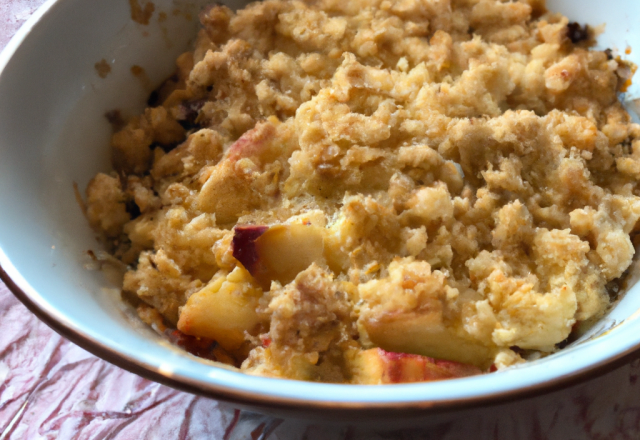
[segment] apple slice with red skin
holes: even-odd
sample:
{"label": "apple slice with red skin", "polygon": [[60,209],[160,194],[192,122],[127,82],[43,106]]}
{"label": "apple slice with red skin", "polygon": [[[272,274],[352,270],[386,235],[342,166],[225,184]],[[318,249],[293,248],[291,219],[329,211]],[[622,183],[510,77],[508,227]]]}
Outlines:
{"label": "apple slice with red skin", "polygon": [[384,384],[405,383],[442,380],[465,377],[482,374],[482,370],[475,366],[457,362],[435,359],[430,357],[412,354],[389,352],[379,348],[368,349],[358,352],[350,363],[352,375],[352,383],[361,384]]}
{"label": "apple slice with red skin", "polygon": [[259,207],[261,202],[261,195],[252,189],[251,185],[253,181],[249,174],[242,172],[240,168],[236,167],[238,161],[244,158],[250,159],[259,168],[265,163],[272,161],[278,150],[272,151],[271,144],[275,137],[277,120],[269,120],[259,123],[252,129],[247,131],[235,142],[228,149],[225,157],[214,166],[208,167],[201,175],[199,179],[202,187],[197,198],[197,204],[200,210],[209,213],[215,213],[217,221],[221,224],[228,224],[236,221],[242,212],[252,210]]}
{"label": "apple slice with red skin", "polygon": [[266,153],[269,143],[274,139],[276,132],[275,124],[271,121],[267,121],[256,124],[255,127],[247,131],[230,146],[227,153],[227,159],[234,162],[242,158],[259,158]]}
{"label": "apple slice with red skin", "polygon": [[232,252],[234,257],[254,276],[258,268],[259,260],[259,256],[256,247],[256,240],[270,228],[268,226],[258,225],[243,225],[234,227],[234,235],[232,241]]}
{"label": "apple slice with red skin", "polygon": [[284,285],[294,280],[297,274],[305,270],[313,263],[324,259],[324,228],[312,225],[298,224],[288,224],[268,227],[255,225],[236,226],[232,243],[233,256],[249,271],[263,288],[268,289],[272,281],[277,281]]}
{"label": "apple slice with red skin", "polygon": [[487,368],[493,361],[498,351],[497,347],[487,346],[471,339],[462,337],[453,328],[444,323],[439,301],[432,301],[429,305],[418,311],[380,314],[368,316],[361,321],[371,342],[375,345],[391,352],[406,353],[412,353],[437,359],[445,359],[464,364],[472,364],[482,368]]}

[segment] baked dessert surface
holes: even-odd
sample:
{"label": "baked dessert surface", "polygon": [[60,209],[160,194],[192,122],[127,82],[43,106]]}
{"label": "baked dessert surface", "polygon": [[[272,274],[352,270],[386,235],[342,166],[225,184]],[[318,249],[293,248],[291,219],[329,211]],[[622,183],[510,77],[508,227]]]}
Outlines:
{"label": "baked dessert surface", "polygon": [[266,0],[236,12],[214,5],[201,13],[202,26],[194,51],[179,56],[176,73],[155,92],[143,114],[132,118],[112,136],[114,173],[97,175],[87,187],[87,215],[92,226],[104,236],[112,254],[129,266],[123,285],[124,294],[138,302],[139,316],[158,330],[168,332],[198,355],[237,366],[250,374],[339,383],[391,383],[459,377],[507,367],[557,350],[578,324],[599,318],[611,303],[607,285],[622,276],[635,254],[632,239],[640,213],[640,131],[617,99],[629,82],[631,67],[607,52],[589,50],[593,32],[546,10],[543,0],[505,2],[494,0],[310,1]]}

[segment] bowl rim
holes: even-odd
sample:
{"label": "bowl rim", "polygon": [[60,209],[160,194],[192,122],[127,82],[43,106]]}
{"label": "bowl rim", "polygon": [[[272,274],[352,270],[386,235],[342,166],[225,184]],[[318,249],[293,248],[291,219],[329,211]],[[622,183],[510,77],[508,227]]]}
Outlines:
{"label": "bowl rim", "polygon": [[[472,397],[435,401],[430,400],[399,402],[369,402],[323,401],[263,395],[236,389],[226,389],[220,385],[200,382],[191,378],[178,375],[167,376],[141,361],[113,349],[94,338],[74,329],[62,320],[56,319],[38,300],[31,297],[5,269],[8,261],[0,247],[0,278],[19,301],[30,311],[48,326],[62,336],[96,356],[127,371],[178,390],[213,398],[263,412],[289,415],[294,414],[299,415],[301,411],[320,411],[323,416],[329,414],[341,420],[364,416],[373,417],[379,416],[408,418],[427,414],[431,415],[466,409],[497,405],[546,394],[553,391],[558,391],[605,374],[639,357],[640,353],[640,342],[626,351],[608,359],[541,383],[506,391]],[[353,389],[361,385],[341,384],[337,386]],[[274,381],[292,381],[288,379],[268,378]],[[394,387],[399,385],[383,385],[383,387]],[[246,375],[240,371],[233,374]]]}
{"label": "bowl rim", "polygon": [[[33,313],[53,330],[89,352],[123,369],[179,390],[214,398],[263,412],[292,415],[299,415],[306,410],[314,418],[331,414],[338,420],[351,419],[357,416],[375,417],[382,416],[403,418],[501,404],[565,388],[606,373],[638,357],[640,350],[640,339],[633,344],[603,359],[549,379],[514,388],[476,395],[468,397],[435,400],[375,401],[304,398],[301,392],[298,397],[270,395],[220,383],[206,382],[181,374],[165,375],[156,367],[132,356],[118,351],[99,339],[74,328],[71,323],[57,316],[46,303],[45,297],[28,293],[32,290],[0,246],[0,278],[14,295]],[[46,0],[19,29],[0,54],[0,76],[31,30],[40,22],[55,5],[72,0]],[[359,385],[340,384],[336,386],[352,390]],[[268,378],[275,384],[279,381],[291,382],[290,380]],[[389,389],[405,385],[386,385]],[[240,372],[228,373],[247,376]]]}

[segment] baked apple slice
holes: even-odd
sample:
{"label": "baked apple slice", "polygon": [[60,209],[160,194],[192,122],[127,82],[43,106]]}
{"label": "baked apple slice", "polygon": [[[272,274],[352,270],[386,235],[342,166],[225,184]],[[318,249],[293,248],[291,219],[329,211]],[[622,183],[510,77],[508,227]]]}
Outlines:
{"label": "baked apple slice", "polygon": [[298,224],[268,226],[238,226],[234,229],[233,248],[233,255],[256,279],[264,289],[268,289],[272,281],[277,281],[284,285],[294,280],[297,274],[308,268],[312,263],[322,261],[324,257],[324,228],[312,225]]}
{"label": "baked apple slice", "polygon": [[359,351],[350,362],[352,377],[351,382],[357,384],[387,384],[432,381],[464,377],[482,374],[482,370],[475,366],[456,362],[435,359],[430,357],[403,353],[389,352],[379,348]]}
{"label": "baked apple slice", "polygon": [[197,198],[198,208],[204,212],[215,213],[217,221],[222,224],[235,222],[242,212],[252,210],[260,205],[261,196],[252,187],[252,173],[248,173],[246,168],[237,164],[242,159],[246,159],[255,167],[260,168],[263,161],[268,162],[271,143],[275,137],[275,120],[269,120],[258,124],[252,129],[243,134],[237,141],[230,146],[225,157],[217,164],[209,168],[207,172],[203,172],[200,178],[203,185]]}
{"label": "baked apple slice", "polygon": [[457,362],[476,365],[483,368],[488,367],[495,357],[497,348],[487,346],[457,335],[454,329],[445,325],[440,311],[428,311],[401,313],[391,313],[376,316],[363,322],[369,338],[374,344],[392,352],[414,353],[439,359],[446,359]]}
{"label": "baked apple slice", "polygon": [[245,340],[245,332],[251,333],[260,322],[256,309],[263,290],[256,286],[251,276],[243,267],[237,267],[230,273],[216,276],[203,288],[189,297],[186,305],[182,308],[177,327],[182,332],[188,335],[211,339],[217,341],[225,350],[232,351],[239,349]]}
{"label": "baked apple slice", "polygon": [[374,345],[390,352],[411,353],[441,359],[475,365],[483,369],[489,367],[495,358],[498,348],[493,345],[486,345],[475,338],[464,329],[464,320],[461,310],[471,299],[475,292],[455,289],[448,285],[444,274],[439,271],[433,271],[427,262],[417,261],[412,258],[403,258],[392,261],[388,268],[388,276],[358,285],[358,293],[362,301],[358,322],[358,326],[362,339],[370,341]]}

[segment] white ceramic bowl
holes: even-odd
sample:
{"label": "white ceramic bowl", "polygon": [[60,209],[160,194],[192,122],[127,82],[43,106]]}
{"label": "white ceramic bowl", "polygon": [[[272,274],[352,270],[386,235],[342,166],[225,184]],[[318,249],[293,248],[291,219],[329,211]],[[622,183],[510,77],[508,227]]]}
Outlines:
{"label": "white ceramic bowl", "polygon": [[[640,285],[633,287],[599,325],[581,340],[553,356],[493,374],[440,382],[378,386],[356,386],[310,383],[248,376],[194,357],[160,339],[156,334],[131,318],[131,312],[120,300],[118,289],[99,271],[86,270],[86,250],[99,248],[74,196],[73,182],[83,189],[95,172],[108,170],[110,127],[103,114],[117,107],[130,115],[142,109],[148,92],[172,72],[176,56],[188,47],[197,30],[197,11],[204,1],[154,0],[156,10],[148,27],[131,21],[128,1],[98,0],[50,0],[26,23],[0,56],[0,275],[20,299],[51,327],[81,346],[115,364],[139,374],[174,387],[230,401],[238,405],[284,415],[327,417],[329,411],[341,417],[392,417],[428,414],[503,401],[573,383],[618,364],[640,348]],[[599,39],[600,47],[615,47],[623,53],[628,44],[640,51],[640,29],[635,23],[640,16],[640,3],[636,0],[549,0],[549,6],[582,23],[607,24],[605,32]],[[104,58],[112,68],[105,79],[99,77],[93,65]],[[132,65],[140,65],[149,77],[141,81],[129,72]],[[166,12],[167,20],[160,24],[157,19],[160,11]],[[625,99],[632,100],[639,89],[632,88]],[[640,64],[636,51],[629,58]],[[242,6],[242,1],[228,3],[233,7]]]}

